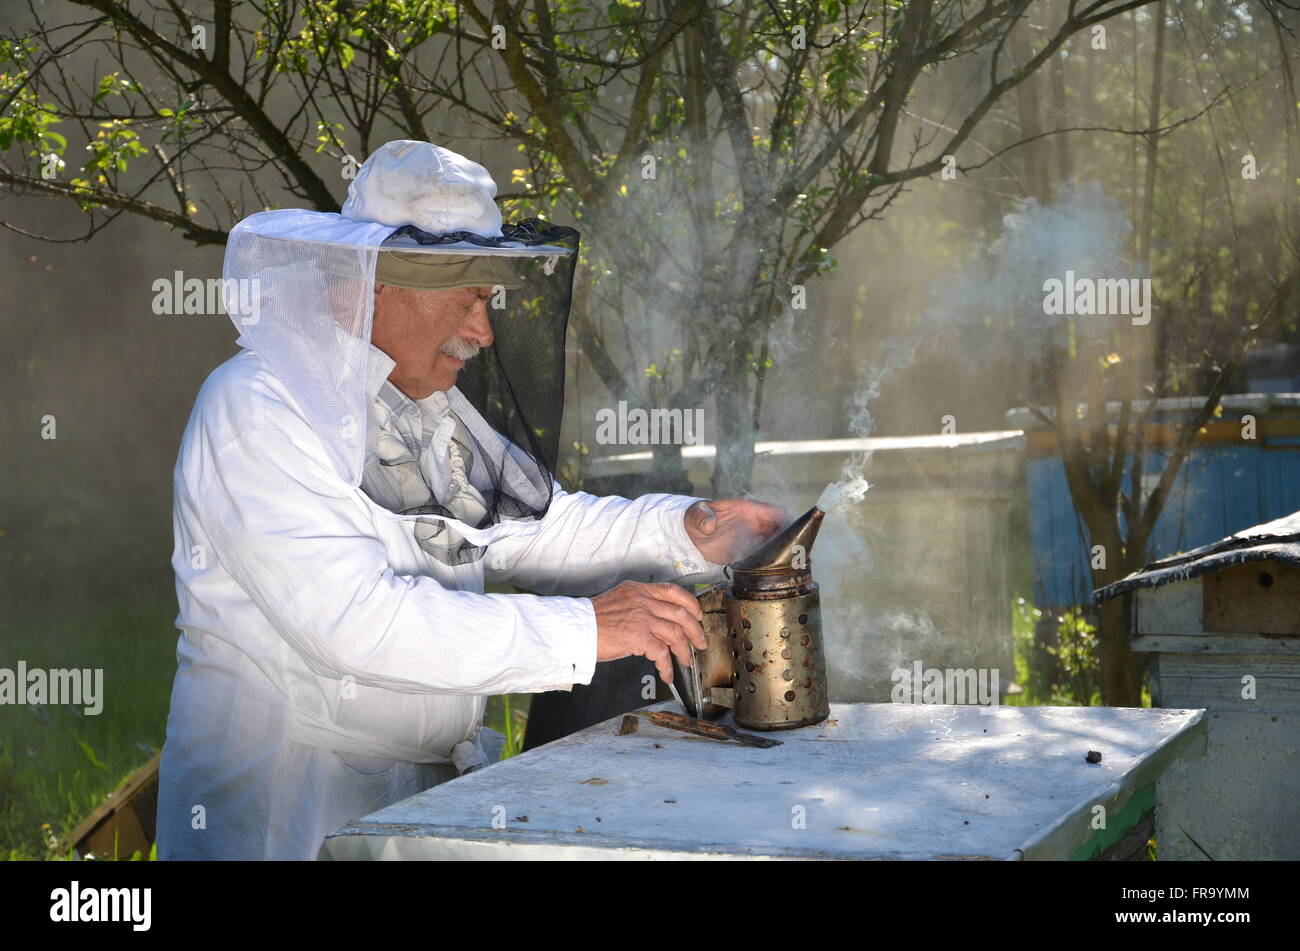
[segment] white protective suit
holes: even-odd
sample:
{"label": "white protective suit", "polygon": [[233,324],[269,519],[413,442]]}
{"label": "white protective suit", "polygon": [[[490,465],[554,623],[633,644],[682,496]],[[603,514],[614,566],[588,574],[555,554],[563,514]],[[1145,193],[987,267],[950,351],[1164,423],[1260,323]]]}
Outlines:
{"label": "white protective suit", "polygon": [[[302,372],[276,351],[277,339],[308,339],[313,330],[292,320],[340,297],[338,283],[315,302],[308,291],[268,294],[256,323],[239,319],[244,350],[214,371],[201,389],[183,439],[174,476],[175,568],[179,606],[178,663],[162,760],[158,808],[158,858],[313,859],[326,835],[351,820],[457,775],[450,761],[482,760],[481,720],[488,695],[554,689],[591,681],[596,655],[596,629],[590,596],[624,580],[705,580],[719,576],[686,535],[682,518],[693,498],[652,494],[633,501],[555,490],[549,509],[540,521],[507,521],[482,530],[448,519],[462,535],[487,548],[487,556],[465,564],[447,565],[423,551],[415,536],[416,517],[393,514],[359,489],[363,426],[330,427],[327,399],[341,398],[351,420],[366,419],[365,403],[386,371],[369,346],[370,294],[357,292],[359,323],[327,346],[306,345]],[[256,247],[259,269],[276,267],[267,246],[247,243],[248,232],[283,235],[305,223],[314,241],[327,243],[346,232],[344,260],[357,287],[369,291],[377,248],[393,228],[307,212],[266,212],[244,220],[231,234],[226,277]],[[484,594],[484,581],[510,582],[538,594]]]}

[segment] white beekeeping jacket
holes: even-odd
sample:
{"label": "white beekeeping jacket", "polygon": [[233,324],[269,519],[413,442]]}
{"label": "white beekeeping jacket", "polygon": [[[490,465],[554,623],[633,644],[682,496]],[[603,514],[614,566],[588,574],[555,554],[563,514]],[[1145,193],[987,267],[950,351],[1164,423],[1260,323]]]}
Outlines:
{"label": "white beekeeping jacket", "polygon": [[[488,557],[467,565],[447,566],[420,549],[409,517],[393,515],[340,477],[285,387],[251,350],[218,367],[202,388],[185,434],[175,472],[174,555],[181,632],[159,793],[159,858],[313,858],[325,835],[349,821],[456,775],[448,765],[455,744],[476,739],[488,695],[542,690],[591,681],[597,632],[589,595],[627,578],[651,581],[714,578],[720,569],[705,561],[684,531],[683,515],[693,498],[653,494],[634,500],[556,491],[546,518],[488,546]],[[539,594],[483,594],[484,580],[511,582]]]}
{"label": "white beekeeping jacket", "polygon": [[[364,166],[342,215],[293,210],[254,213],[231,230],[226,255],[227,304],[244,349],[207,378],[185,431],[174,475],[174,555],[181,634],[158,791],[159,858],[313,859],[326,835],[350,821],[447,779],[486,759],[480,726],[487,696],[589,684],[597,655],[594,609],[587,598],[625,580],[715,580],[722,569],[705,561],[684,531],[683,514],[694,498],[652,494],[634,501],[563,492],[551,477],[536,431],[555,443],[556,427],[532,424],[500,395],[520,385],[480,389],[477,404],[453,386],[445,402],[474,458],[452,474],[436,468],[453,464],[444,453],[421,454],[432,487],[474,478],[479,506],[462,504],[430,514],[398,514],[373,500],[362,488],[373,381],[387,375],[371,342],[376,257],[398,238],[408,254],[495,255],[510,262],[511,274],[532,274],[541,290],[516,292],[514,309],[501,315],[497,338],[529,341],[512,355],[495,348],[493,368],[512,372],[543,352],[562,356],[562,327],[567,308],[577,232],[531,221],[501,232],[490,179],[478,165],[427,143],[398,142],[375,153],[393,166]],[[442,218],[429,211],[459,207],[438,197],[449,187],[478,218]],[[512,583],[537,594],[484,594],[484,580]],[[396,194],[433,196],[391,208],[381,200],[396,180]],[[440,221],[446,233],[420,231]],[[514,427],[509,437],[491,415]],[[376,207],[371,219],[351,214]]]}

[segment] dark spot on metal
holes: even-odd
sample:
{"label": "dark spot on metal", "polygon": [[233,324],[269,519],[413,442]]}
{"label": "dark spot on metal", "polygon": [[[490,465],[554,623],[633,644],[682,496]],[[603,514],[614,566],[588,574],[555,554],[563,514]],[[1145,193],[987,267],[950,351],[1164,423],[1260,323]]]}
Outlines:
{"label": "dark spot on metal", "polygon": [[744,640],[743,646],[746,651],[752,651],[753,647],[752,641],[748,640]]}
{"label": "dark spot on metal", "polygon": [[751,681],[746,684],[747,691],[752,694],[756,692],[755,684]]}
{"label": "dark spot on metal", "polygon": [[1102,754],[1098,751],[1087,751],[1085,758],[1087,762],[1093,764],[1100,763],[1102,759]]}
{"label": "dark spot on metal", "polygon": [[742,617],[741,624],[745,630],[749,630],[752,626],[750,620],[746,617]]}
{"label": "dark spot on metal", "polygon": [[1261,572],[1258,578],[1259,585],[1266,589],[1271,588],[1274,582],[1274,578],[1270,572]]}
{"label": "dark spot on metal", "polygon": [[808,617],[806,613],[801,613],[798,618],[799,624],[803,625],[807,624]]}
{"label": "dark spot on metal", "polygon": [[747,672],[753,672],[755,665],[749,661],[745,661],[745,668]]}
{"label": "dark spot on metal", "polygon": [[795,692],[791,690],[792,691],[787,691],[784,695],[784,699],[789,702],[795,701],[796,696]]}

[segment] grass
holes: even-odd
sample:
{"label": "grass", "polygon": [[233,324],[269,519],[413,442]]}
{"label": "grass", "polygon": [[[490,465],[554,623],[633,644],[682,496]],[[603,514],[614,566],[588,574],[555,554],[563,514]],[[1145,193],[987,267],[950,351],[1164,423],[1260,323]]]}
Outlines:
{"label": "grass", "polygon": [[506,738],[501,756],[502,760],[522,753],[528,712],[532,694],[494,696],[490,698],[484,714],[484,726],[502,733]]}
{"label": "grass", "polygon": [[51,604],[8,610],[0,622],[1,666],[13,668],[22,659],[31,668],[103,668],[103,710],[96,716],[84,715],[80,707],[32,705],[6,706],[0,714],[0,859],[42,859],[50,856],[51,847],[161,747],[175,661],[174,601],[162,597],[124,596],[105,602],[99,610],[89,611],[76,604]]}
{"label": "grass", "polygon": [[[32,705],[0,707],[0,860],[38,860],[67,857],[56,852],[57,843],[162,746],[175,664],[175,601],[164,592],[156,596],[118,597],[92,611],[78,604],[53,604],[8,610],[0,620],[0,666],[13,669],[21,659],[31,668],[103,668],[103,709],[98,715],[85,716],[80,707]],[[505,757],[522,751],[529,695],[490,698],[484,724],[506,735]]]}

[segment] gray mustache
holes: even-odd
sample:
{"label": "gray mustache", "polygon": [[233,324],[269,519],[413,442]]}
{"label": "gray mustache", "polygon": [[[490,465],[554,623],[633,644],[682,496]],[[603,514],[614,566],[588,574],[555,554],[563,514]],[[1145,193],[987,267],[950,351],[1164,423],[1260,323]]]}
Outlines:
{"label": "gray mustache", "polygon": [[463,361],[467,361],[477,355],[481,348],[458,337],[453,337],[443,344],[440,351],[444,354]]}

